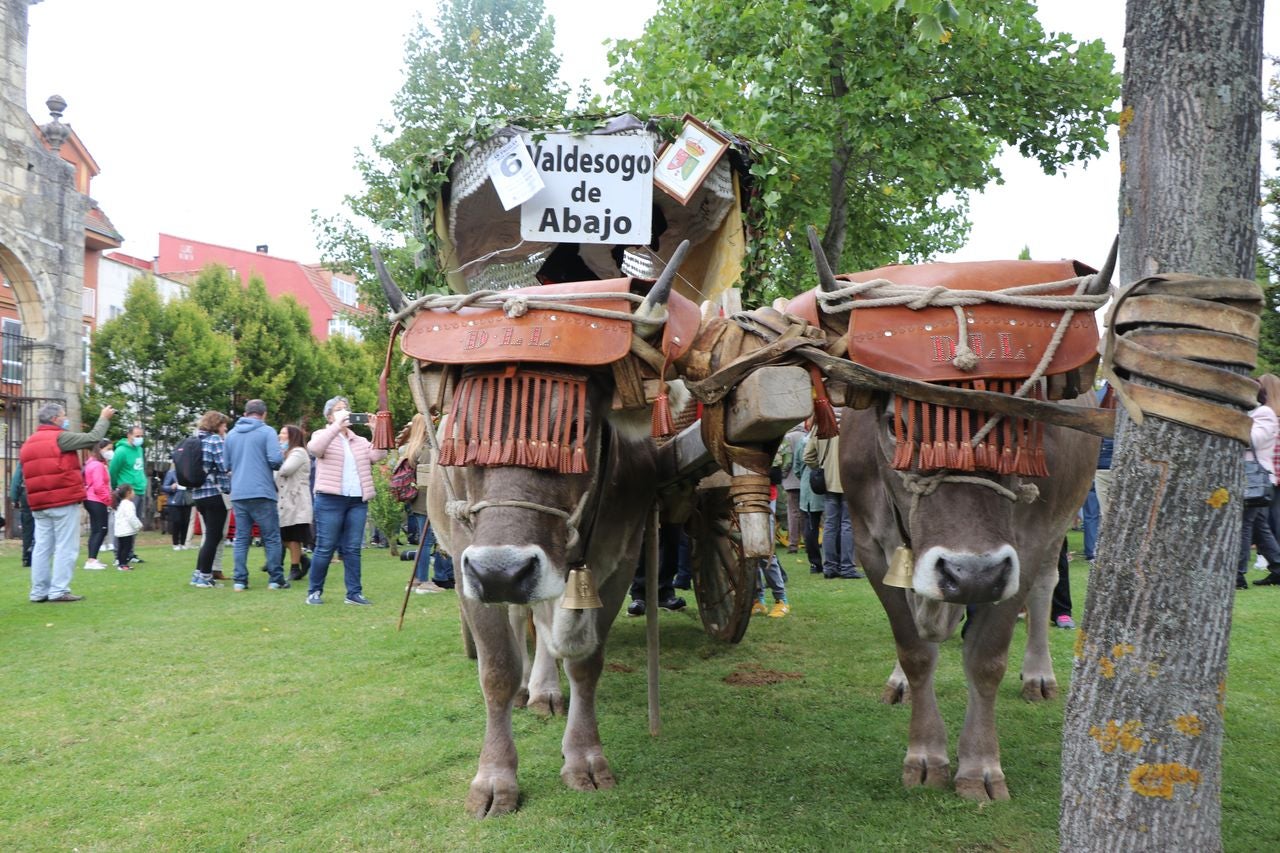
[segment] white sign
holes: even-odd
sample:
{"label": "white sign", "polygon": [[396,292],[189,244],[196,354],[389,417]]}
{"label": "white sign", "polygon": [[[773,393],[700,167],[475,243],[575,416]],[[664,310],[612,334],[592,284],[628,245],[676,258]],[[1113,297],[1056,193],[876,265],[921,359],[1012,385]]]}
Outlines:
{"label": "white sign", "polygon": [[532,158],[522,139],[515,135],[494,152],[487,160],[487,170],[505,210],[509,210],[529,199],[544,188],[544,184],[532,162]]}
{"label": "white sign", "polygon": [[521,205],[521,237],[526,240],[545,242],[573,242],[630,245],[647,244],[651,242],[654,138],[649,134],[621,136],[577,136],[566,133],[548,134],[538,142],[525,137],[532,151],[533,162],[546,187]]}

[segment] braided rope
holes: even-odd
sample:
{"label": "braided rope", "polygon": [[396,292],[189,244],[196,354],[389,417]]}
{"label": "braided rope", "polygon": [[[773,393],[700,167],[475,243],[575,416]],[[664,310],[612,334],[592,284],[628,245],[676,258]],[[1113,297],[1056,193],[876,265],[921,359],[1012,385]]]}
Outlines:
{"label": "braided rope", "polygon": [[589,307],[581,302],[626,300],[636,305],[642,304],[645,297],[628,293],[545,294],[535,297],[503,291],[482,290],[466,294],[428,294],[413,301],[393,316],[393,321],[403,320],[420,311],[429,310],[443,310],[456,313],[464,308],[502,309],[509,318],[521,317],[531,309],[554,310],[606,319],[627,320],[634,324],[661,325],[666,317],[642,317],[632,313]]}

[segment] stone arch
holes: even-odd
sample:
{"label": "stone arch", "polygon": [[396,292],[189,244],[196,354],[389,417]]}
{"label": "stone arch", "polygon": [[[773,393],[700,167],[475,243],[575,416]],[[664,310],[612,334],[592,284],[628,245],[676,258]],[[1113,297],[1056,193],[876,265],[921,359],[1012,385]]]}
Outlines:
{"label": "stone arch", "polygon": [[55,290],[46,276],[33,274],[32,265],[25,260],[32,257],[21,237],[12,233],[5,223],[0,222],[0,271],[12,287],[25,336],[43,341],[47,340],[50,333],[50,326],[45,315],[44,306],[53,304]]}

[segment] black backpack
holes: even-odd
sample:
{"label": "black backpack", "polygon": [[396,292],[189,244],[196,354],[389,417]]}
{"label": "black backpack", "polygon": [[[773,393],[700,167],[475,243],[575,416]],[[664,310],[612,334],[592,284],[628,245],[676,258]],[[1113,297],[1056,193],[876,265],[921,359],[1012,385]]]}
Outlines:
{"label": "black backpack", "polygon": [[187,488],[197,488],[203,485],[208,475],[203,464],[203,446],[201,436],[193,435],[182,440],[172,451],[171,457],[174,464],[177,482]]}

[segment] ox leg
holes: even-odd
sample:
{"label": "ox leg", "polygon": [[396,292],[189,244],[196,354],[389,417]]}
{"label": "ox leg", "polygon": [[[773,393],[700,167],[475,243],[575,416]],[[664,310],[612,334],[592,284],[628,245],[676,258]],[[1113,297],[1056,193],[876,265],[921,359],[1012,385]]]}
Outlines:
{"label": "ox leg", "polygon": [[899,661],[895,661],[894,668],[886,683],[880,699],[883,704],[906,704],[910,702],[910,685]]}
{"label": "ox leg", "polygon": [[[937,659],[937,645],[923,640],[918,633],[903,590],[884,586],[880,583],[885,567],[869,565],[869,575],[887,613],[897,646],[898,665],[909,686],[911,707],[907,752],[903,764],[902,780],[905,787],[925,786],[935,788],[946,788],[951,783],[946,730],[938,708],[934,685],[934,675]],[[875,563],[884,564],[883,555],[877,555]]]}
{"label": "ox leg", "polygon": [[1027,639],[1021,672],[1023,698],[1032,702],[1055,699],[1058,695],[1059,689],[1054,672],[1048,642],[1052,589],[1056,582],[1056,573],[1042,572],[1032,587],[1026,599],[1027,621]]}
{"label": "ox leg", "polygon": [[599,734],[595,710],[596,688],[603,668],[604,648],[598,648],[595,652],[585,658],[565,662],[570,684],[570,698],[566,728],[562,743],[562,752],[565,760],[560,777],[569,788],[582,791],[612,788],[616,782],[604,754]]}
{"label": "ox leg", "polygon": [[558,661],[551,649],[548,640],[553,629],[554,608],[558,606],[555,601],[535,603],[533,610],[535,641],[530,673],[527,679],[529,697],[528,708],[538,714],[544,716],[565,715],[566,703],[561,691]]}
{"label": "ox leg", "polygon": [[965,798],[980,801],[1009,799],[1009,793],[1000,762],[995,716],[995,707],[998,688],[1006,672],[1009,644],[1019,608],[1015,598],[998,605],[980,605],[975,610],[963,646],[964,666],[968,683],[968,701],[965,722],[958,743],[958,771],[956,777],[956,792]]}
{"label": "ox leg", "polygon": [[466,811],[478,818],[494,816],[514,811],[518,807],[517,757],[512,728],[513,701],[520,685],[521,667],[516,635],[511,628],[507,608],[482,605],[469,601],[463,604],[477,646],[479,675],[486,706],[486,730],[477,773],[472,782],[466,801]]}
{"label": "ox leg", "polygon": [[514,708],[523,708],[528,705],[530,696],[529,686],[532,661],[528,653],[528,622],[531,617],[530,608],[518,605],[511,605],[507,607],[509,623],[515,638],[515,647],[521,668],[521,677],[520,686],[515,695],[513,702]]}

